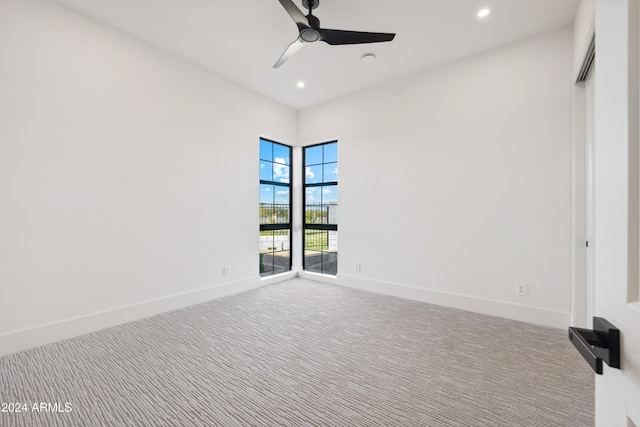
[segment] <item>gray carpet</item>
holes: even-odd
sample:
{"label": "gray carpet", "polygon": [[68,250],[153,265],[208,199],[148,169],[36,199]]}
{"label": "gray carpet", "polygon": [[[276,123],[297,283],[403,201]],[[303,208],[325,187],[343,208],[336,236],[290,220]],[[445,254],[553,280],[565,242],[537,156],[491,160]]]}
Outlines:
{"label": "gray carpet", "polygon": [[[1,426],[468,426],[593,426],[594,374],[568,341],[563,331],[299,279],[262,288],[0,358],[0,402],[27,402],[27,413],[0,413]],[[32,404],[50,403],[46,412],[32,411]]]}

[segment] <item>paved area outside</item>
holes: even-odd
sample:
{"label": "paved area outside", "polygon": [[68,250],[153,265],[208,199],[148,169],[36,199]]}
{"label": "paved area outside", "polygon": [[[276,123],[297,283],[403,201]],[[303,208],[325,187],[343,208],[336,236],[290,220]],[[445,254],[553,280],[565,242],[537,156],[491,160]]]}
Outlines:
{"label": "paved area outside", "polygon": [[290,251],[279,251],[277,252],[269,252],[261,254],[262,262],[260,273],[261,276],[267,276],[275,274],[283,273],[290,270]]}
{"label": "paved area outside", "polygon": [[307,251],[305,253],[305,270],[318,273],[336,275],[337,273],[337,252],[333,251],[327,252]]}
{"label": "paved area outside", "polygon": [[[305,270],[311,272],[334,275],[337,275],[337,252],[333,251],[326,252],[312,251],[307,250],[305,253]],[[290,251],[281,251],[277,252],[270,252],[262,254],[261,276],[267,276],[287,272],[290,268]]]}

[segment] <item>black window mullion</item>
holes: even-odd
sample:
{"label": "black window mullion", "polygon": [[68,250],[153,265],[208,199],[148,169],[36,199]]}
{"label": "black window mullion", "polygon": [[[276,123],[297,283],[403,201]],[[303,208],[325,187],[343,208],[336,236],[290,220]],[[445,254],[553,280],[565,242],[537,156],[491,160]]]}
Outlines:
{"label": "black window mullion", "polygon": [[290,187],[290,184],[281,182],[264,180],[260,180],[260,184],[267,185],[274,185],[284,187]]}
{"label": "black window mullion", "polygon": [[302,269],[306,271],[306,258],[305,254],[306,248],[306,198],[307,200],[306,191],[307,186],[306,181],[306,148],[303,148],[302,153],[303,188],[302,193],[302,257]]}
{"label": "black window mullion", "polygon": [[336,224],[306,224],[305,227],[307,229],[323,230],[334,231],[338,231],[338,225]]}
{"label": "black window mullion", "polygon": [[291,223],[276,223],[274,224],[260,224],[260,231],[285,230],[289,230],[291,227]]}
{"label": "black window mullion", "polygon": [[330,186],[337,186],[338,184],[338,182],[336,181],[333,181],[329,182],[313,183],[305,184],[305,187],[311,187]]}

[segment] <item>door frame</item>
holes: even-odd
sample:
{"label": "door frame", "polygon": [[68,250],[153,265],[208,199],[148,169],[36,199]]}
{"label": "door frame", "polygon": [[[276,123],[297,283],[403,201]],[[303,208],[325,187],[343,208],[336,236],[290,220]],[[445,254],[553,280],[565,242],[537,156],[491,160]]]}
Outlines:
{"label": "door frame", "polygon": [[[587,182],[593,182],[590,170],[586,167],[587,157],[587,148],[586,93],[585,82],[588,76],[592,78],[595,53],[595,20],[592,20],[586,38],[587,42],[583,49],[581,65],[573,80],[572,137],[572,195],[571,248],[572,267],[571,276],[572,293],[571,308],[571,326],[589,327],[593,309],[593,300],[594,294],[593,283],[589,290],[587,283],[587,250],[586,246],[588,239],[586,226],[587,216]],[[593,188],[591,187],[591,200],[593,200]]]}

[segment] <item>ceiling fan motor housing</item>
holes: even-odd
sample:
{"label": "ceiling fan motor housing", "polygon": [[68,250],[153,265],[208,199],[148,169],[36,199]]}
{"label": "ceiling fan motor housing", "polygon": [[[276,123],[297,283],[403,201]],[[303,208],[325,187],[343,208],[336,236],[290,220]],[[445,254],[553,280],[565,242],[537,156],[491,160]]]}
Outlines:
{"label": "ceiling fan motor housing", "polygon": [[319,40],[320,38],[320,34],[314,29],[310,28],[306,28],[301,31],[299,35],[300,39],[305,42],[314,42]]}

